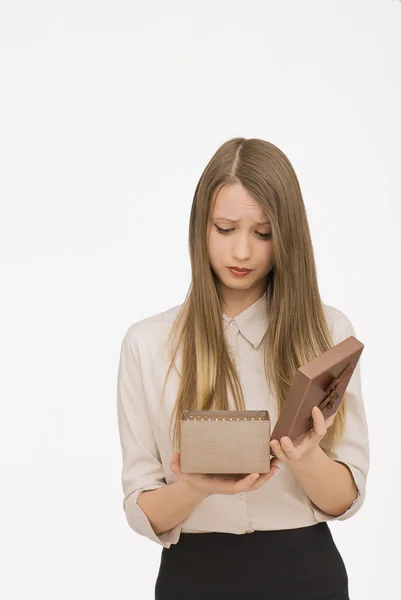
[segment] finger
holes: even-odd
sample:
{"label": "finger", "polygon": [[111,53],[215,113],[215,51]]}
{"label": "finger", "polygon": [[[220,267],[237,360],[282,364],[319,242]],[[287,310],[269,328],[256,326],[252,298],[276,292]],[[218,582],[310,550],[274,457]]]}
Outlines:
{"label": "finger", "polygon": [[211,481],[213,485],[218,486],[220,491],[217,493],[233,493],[236,491],[245,491],[249,489],[253,482],[257,479],[258,475],[257,473],[252,473],[244,477],[239,474],[239,479],[228,477],[224,475],[216,474],[198,474],[198,476],[204,479]]}
{"label": "finger", "polygon": [[283,436],[280,441],[282,447],[285,452],[285,453],[290,460],[297,460],[300,458],[301,454],[300,450],[294,445],[292,441],[288,436]]}
{"label": "finger", "polygon": [[172,456],[172,458],[170,466],[171,471],[175,474],[181,474],[180,467],[180,455],[178,452],[174,452]]}
{"label": "finger", "polygon": [[259,476],[252,486],[248,491],[253,491],[260,488],[263,485],[273,477],[277,471],[274,469],[268,473],[264,474],[260,474]]}
{"label": "finger", "polygon": [[333,424],[336,414],[335,412],[334,414],[329,417],[329,418],[325,420],[325,424],[327,429]]}
{"label": "finger", "polygon": [[277,458],[275,458],[270,461],[270,469],[268,473],[260,474],[259,479],[255,482],[258,483],[260,479],[266,480],[266,481],[280,470],[281,463],[280,462]]}
{"label": "finger", "polygon": [[257,489],[267,482],[270,479],[280,470],[281,463],[275,458],[270,461],[270,469],[268,473],[260,474],[253,484],[249,492]]}
{"label": "finger", "polygon": [[274,451],[276,457],[279,461],[283,462],[287,462],[288,458],[286,454],[279,441],[277,440],[273,440],[270,444],[271,447]]}
{"label": "finger", "polygon": [[279,468],[281,464],[278,458],[274,457],[276,458],[271,459],[270,462],[270,468],[277,467],[279,470]]}
{"label": "finger", "polygon": [[323,413],[322,412],[316,405],[312,410],[312,414],[314,427],[313,426],[314,431],[319,438],[321,438],[326,434],[327,430]]}
{"label": "finger", "polygon": [[260,475],[257,473],[252,473],[250,474],[244,478],[237,481],[234,481],[233,486],[235,492],[248,491],[251,489],[255,482],[259,479]]}
{"label": "finger", "polygon": [[278,472],[280,467],[280,462],[276,459],[275,459],[270,462],[270,468],[268,473],[263,473],[259,474],[259,478],[255,482],[259,484],[260,481],[264,482],[271,478],[274,474]]}

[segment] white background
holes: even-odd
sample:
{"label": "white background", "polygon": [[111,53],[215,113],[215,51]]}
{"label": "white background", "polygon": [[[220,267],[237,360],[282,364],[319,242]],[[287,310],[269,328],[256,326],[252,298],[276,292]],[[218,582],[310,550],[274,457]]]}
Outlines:
{"label": "white background", "polygon": [[32,1],[0,0],[0,266],[1,288],[0,333],[1,597],[5,599],[152,599],[162,547],[132,532],[122,510],[121,461],[116,412],[116,373],[121,340],[131,323],[182,302],[189,286],[188,221],[195,186],[207,162],[222,143],[235,136],[258,137],[274,143],[287,154],[300,180],[311,229],[323,302],[345,312],[365,346],[361,362],[363,390],[370,430],[371,462],[366,503],[354,518],[329,525],[348,569],[352,600],[397,599],[401,596],[399,478],[401,462],[398,438],[401,408],[399,376],[400,300],[401,1],[397,0],[313,0],[180,2],[104,0]]}

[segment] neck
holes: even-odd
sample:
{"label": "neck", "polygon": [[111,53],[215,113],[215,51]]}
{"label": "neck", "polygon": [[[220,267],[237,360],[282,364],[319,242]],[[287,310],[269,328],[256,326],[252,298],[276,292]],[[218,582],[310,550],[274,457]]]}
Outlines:
{"label": "neck", "polygon": [[221,303],[222,307],[222,312],[227,316],[231,318],[235,317],[262,297],[265,291],[265,288],[259,287],[246,290],[235,290],[225,287],[222,291],[222,299]]}

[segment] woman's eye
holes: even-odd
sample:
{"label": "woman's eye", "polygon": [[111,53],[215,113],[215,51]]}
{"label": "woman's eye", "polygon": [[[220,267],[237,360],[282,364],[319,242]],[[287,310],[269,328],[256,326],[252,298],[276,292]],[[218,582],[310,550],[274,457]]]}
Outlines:
{"label": "woman's eye", "polygon": [[[226,235],[230,233],[234,229],[223,229],[215,225],[216,228],[219,234]],[[267,234],[257,232],[261,239],[265,240],[269,240],[270,239],[272,234],[270,233],[265,233]]]}
{"label": "woman's eye", "polygon": [[231,229],[225,229],[219,228],[216,224],[215,226],[218,232],[222,234],[226,234],[230,232],[231,231],[233,230]]}

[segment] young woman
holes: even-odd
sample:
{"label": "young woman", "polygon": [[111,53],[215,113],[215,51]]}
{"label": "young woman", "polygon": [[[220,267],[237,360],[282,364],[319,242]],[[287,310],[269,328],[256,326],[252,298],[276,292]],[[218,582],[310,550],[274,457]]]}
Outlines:
{"label": "young woman", "polygon": [[[126,519],[133,530],[163,546],[155,591],[156,600],[220,599],[273,600],[345,600],[349,599],[347,571],[326,521],[349,519],[364,503],[369,461],[368,431],[361,389],[360,362],[355,370],[337,413],[325,421],[320,409],[313,409],[313,430],[294,442],[285,437],[271,445],[275,453],[270,474],[251,474],[238,480],[180,473],[179,420],[184,409],[268,409],[273,429],[297,368],[354,333],[352,324],[340,310],[321,302],[308,220],[298,180],[288,158],[274,144],[258,139],[234,138],[223,144],[209,161],[197,185],[191,209],[189,239],[192,274],[191,286],[184,303],[130,325],[123,339],[118,372],[118,419],[123,458],[122,479]],[[232,268],[247,269],[241,275]]]}

